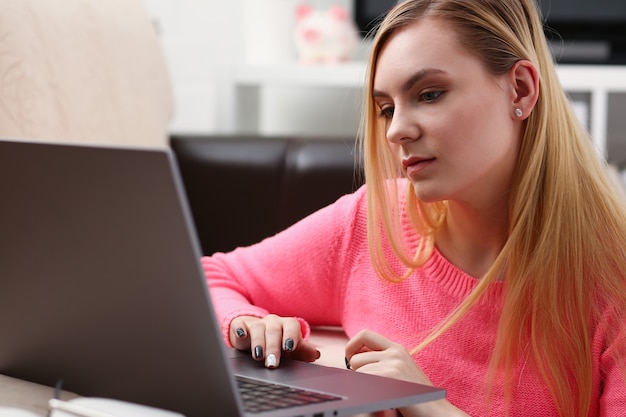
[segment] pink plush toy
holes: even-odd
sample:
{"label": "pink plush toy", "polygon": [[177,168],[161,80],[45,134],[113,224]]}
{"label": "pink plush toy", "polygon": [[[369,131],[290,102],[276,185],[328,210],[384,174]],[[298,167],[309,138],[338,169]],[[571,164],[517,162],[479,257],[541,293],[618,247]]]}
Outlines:
{"label": "pink plush toy", "polygon": [[296,16],[297,20],[295,32],[295,41],[300,62],[304,64],[325,63],[333,63],[350,60],[353,58],[360,39],[356,26],[345,8],[335,5],[324,11],[314,10],[310,5],[302,4],[296,8]]}

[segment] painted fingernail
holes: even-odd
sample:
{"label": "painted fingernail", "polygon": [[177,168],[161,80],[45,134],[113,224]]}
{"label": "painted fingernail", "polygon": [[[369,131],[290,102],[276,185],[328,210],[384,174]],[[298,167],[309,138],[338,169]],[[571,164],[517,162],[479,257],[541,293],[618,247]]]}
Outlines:
{"label": "painted fingernail", "polygon": [[256,359],[261,359],[263,356],[263,348],[260,346],[256,346],[254,349],[254,355]]}
{"label": "painted fingernail", "polygon": [[350,370],[351,368],[351,366],[347,357],[343,358],[345,359],[345,364],[347,369]]}
{"label": "painted fingernail", "polygon": [[285,340],[285,342],[284,347],[285,351],[292,351],[294,348],[294,340],[290,338],[289,338]]}
{"label": "painted fingernail", "polygon": [[269,354],[266,359],[265,365],[270,368],[275,368],[277,365],[277,359],[276,355],[272,354]]}
{"label": "painted fingernail", "polygon": [[237,328],[236,331],[237,336],[241,338],[245,337],[246,333],[243,328]]}

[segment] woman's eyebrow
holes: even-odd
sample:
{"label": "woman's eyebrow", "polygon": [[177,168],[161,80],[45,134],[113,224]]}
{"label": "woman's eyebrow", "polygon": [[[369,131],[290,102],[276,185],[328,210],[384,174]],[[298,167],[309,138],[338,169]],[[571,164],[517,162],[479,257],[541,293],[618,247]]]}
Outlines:
{"label": "woman's eyebrow", "polygon": [[[427,68],[419,70],[412,75],[404,82],[402,86],[402,90],[405,91],[410,89],[416,84],[420,81],[427,76],[435,74],[445,74],[447,73],[443,70],[435,68]],[[387,94],[381,91],[373,90],[372,95],[374,97],[378,97],[387,96]]]}

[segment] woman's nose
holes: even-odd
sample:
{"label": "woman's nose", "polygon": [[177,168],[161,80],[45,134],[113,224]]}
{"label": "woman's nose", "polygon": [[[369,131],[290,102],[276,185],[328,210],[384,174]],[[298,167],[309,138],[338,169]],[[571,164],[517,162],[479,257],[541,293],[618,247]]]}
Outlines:
{"label": "woman's nose", "polygon": [[408,141],[417,140],[421,135],[421,130],[415,117],[412,117],[411,113],[396,108],[388,123],[386,134],[388,141],[395,143],[403,143]]}

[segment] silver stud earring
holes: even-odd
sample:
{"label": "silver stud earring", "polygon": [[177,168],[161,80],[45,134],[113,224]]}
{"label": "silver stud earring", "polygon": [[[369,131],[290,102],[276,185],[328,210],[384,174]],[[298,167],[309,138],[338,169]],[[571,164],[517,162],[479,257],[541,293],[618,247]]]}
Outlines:
{"label": "silver stud earring", "polygon": [[515,111],[515,116],[519,118],[523,116],[523,112],[520,108],[516,108]]}

